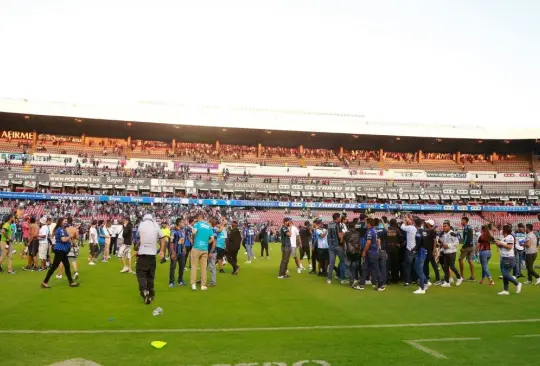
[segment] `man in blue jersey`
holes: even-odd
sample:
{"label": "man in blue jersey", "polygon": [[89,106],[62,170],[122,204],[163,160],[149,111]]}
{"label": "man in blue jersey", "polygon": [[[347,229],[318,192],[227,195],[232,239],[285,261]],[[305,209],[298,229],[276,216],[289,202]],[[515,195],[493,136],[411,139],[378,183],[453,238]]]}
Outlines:
{"label": "man in blue jersey", "polygon": [[190,217],[188,220],[188,224],[184,226],[184,240],[186,252],[186,260],[185,258],[186,264],[186,268],[184,269],[188,270],[191,266],[191,253],[193,241],[193,226],[194,218]]}
{"label": "man in blue jersey", "polygon": [[181,286],[185,286],[183,279],[183,274],[185,266],[185,260],[186,250],[184,245],[185,241],[184,236],[185,236],[185,232],[182,227],[182,218],[177,218],[173,229],[171,233],[171,240],[169,248],[170,248],[171,257],[169,279],[169,287],[175,287],[175,274],[177,263],[179,264],[178,285]]}
{"label": "man in blue jersey", "polygon": [[197,264],[200,266],[201,274],[201,290],[207,290],[206,281],[207,283],[207,271],[208,253],[213,253],[215,248],[214,234],[212,227],[204,217],[202,213],[199,213],[197,221],[193,228],[193,247],[191,251],[191,284],[192,290],[196,291]]}
{"label": "man in blue jersey", "polygon": [[255,235],[255,231],[252,225],[247,223],[245,231],[245,246],[248,258],[247,262],[245,263],[250,264],[252,259],[256,259],[253,253],[253,248]]}
{"label": "man in blue jersey", "polygon": [[378,285],[377,289],[381,292],[385,290],[385,286],[380,275],[379,264],[379,253],[381,244],[376,231],[373,218],[368,218],[366,221],[366,244],[362,252],[362,256],[364,263],[362,270],[362,275],[359,286],[355,289],[363,290],[369,273],[372,277],[372,282],[375,286],[376,282]]}

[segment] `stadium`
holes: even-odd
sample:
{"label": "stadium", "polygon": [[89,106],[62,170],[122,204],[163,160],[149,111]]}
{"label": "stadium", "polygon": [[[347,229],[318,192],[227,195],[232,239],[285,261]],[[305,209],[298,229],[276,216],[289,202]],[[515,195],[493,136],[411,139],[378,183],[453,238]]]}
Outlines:
{"label": "stadium", "polygon": [[[89,56],[70,77],[82,81],[70,83],[68,71],[19,70],[19,76],[28,74],[28,85],[19,89],[20,79],[3,70],[6,84],[0,88],[0,212],[2,219],[0,286],[3,290],[0,365],[8,365],[363,365],[505,365],[517,361],[535,365],[539,333],[540,263],[535,261],[540,231],[540,130],[535,110],[516,107],[512,113],[524,120],[508,123],[502,104],[494,105],[483,121],[474,122],[450,109],[466,109],[464,99],[439,115],[425,102],[426,118],[380,114],[370,107],[366,115],[338,103],[330,109],[345,113],[322,112],[310,85],[280,87],[284,108],[252,107],[277,76],[266,63],[269,78],[254,85],[241,69],[200,71],[200,79],[178,79],[169,65],[150,62],[136,71],[138,82],[122,78],[122,61],[133,60],[112,48],[117,72],[93,81],[91,63],[104,74],[107,68]],[[286,27],[286,13],[315,33],[301,40],[308,45],[316,34],[332,50],[310,18],[313,7],[288,8],[274,5],[264,12],[243,3],[233,10],[214,4],[231,19],[268,21],[278,9]],[[210,16],[216,30],[222,19],[185,4],[166,9],[147,5],[129,10],[146,20],[147,13],[171,20],[184,11],[198,19]],[[384,14],[383,9],[340,4],[333,6],[318,4],[329,13],[315,16],[326,25],[336,13],[344,23],[365,17],[361,12]],[[150,41],[124,18],[120,22],[134,33],[122,40],[127,46],[136,33],[155,54],[154,42],[168,49],[171,37],[164,29]],[[220,92],[205,89],[199,103],[176,98],[185,87],[196,95],[201,79]],[[221,43],[203,32],[186,40],[189,49],[205,54],[197,45],[204,40],[219,49]],[[39,23],[24,9],[12,8],[4,20],[12,22],[19,17]],[[328,87],[320,98],[350,100],[345,90]],[[163,74],[171,78],[158,86],[166,98],[143,93]],[[236,78],[222,90],[222,82],[206,77],[235,71]],[[101,40],[106,49],[109,34],[118,35],[114,20]],[[234,60],[252,57],[215,35],[236,52]],[[51,82],[46,87],[31,79],[37,75]],[[233,93],[241,102],[232,107],[227,98]],[[485,107],[480,96],[470,114]],[[263,39],[264,25],[250,24]],[[297,36],[293,26],[280,41]],[[430,92],[411,89],[411,94],[427,96]],[[337,70],[324,69],[319,81]],[[59,90],[71,84],[73,95]],[[86,37],[82,26],[73,32]],[[437,92],[442,97],[449,80]],[[271,96],[257,105],[270,105]],[[348,19],[342,6],[355,15]],[[223,32],[235,35],[233,25]],[[171,27],[179,33],[185,24]],[[490,12],[491,22],[501,20]],[[78,7],[67,5],[66,14]],[[180,91],[166,88],[176,83]]]}

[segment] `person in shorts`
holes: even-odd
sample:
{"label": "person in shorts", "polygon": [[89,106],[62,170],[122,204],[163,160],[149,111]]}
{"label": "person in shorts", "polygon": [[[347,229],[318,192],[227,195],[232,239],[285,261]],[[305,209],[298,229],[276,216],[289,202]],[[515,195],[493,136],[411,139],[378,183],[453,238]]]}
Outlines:
{"label": "person in shorts", "polygon": [[93,220],[91,226],[89,230],[89,244],[90,248],[89,261],[88,265],[95,265],[95,261],[98,257],[100,252],[100,247],[98,243],[98,241],[97,220]]}
{"label": "person in shorts", "polygon": [[119,246],[119,257],[121,258],[123,265],[123,269],[119,272],[124,273],[133,273],[132,268],[132,259],[131,250],[133,242],[133,226],[129,217],[127,215],[124,219],[122,232],[118,234],[117,243]]}
{"label": "person in shorts", "polygon": [[[80,249],[78,245],[79,239],[79,234],[78,229],[74,226],[73,222],[73,218],[71,216],[67,218],[67,226],[65,230],[70,237],[73,244],[68,255],[68,259],[69,263],[73,266],[74,272],[73,279],[77,279],[79,277],[78,270],[77,259],[79,255]],[[59,276],[61,276],[56,278],[62,278],[62,271],[64,267],[60,266],[59,271]]]}
{"label": "person in shorts", "polygon": [[216,225],[217,236],[216,239],[216,257],[218,264],[220,274],[221,273],[225,273],[223,266],[223,260],[225,256],[225,247],[227,239],[227,235],[228,231],[226,218],[222,218],[222,221],[220,225]]}
{"label": "person in shorts", "polygon": [[2,224],[1,228],[0,243],[1,254],[0,259],[0,273],[3,273],[2,264],[7,258],[8,266],[8,274],[16,274],[12,267],[12,258],[13,250],[12,252],[13,237],[13,233],[12,224],[15,219],[13,215],[7,215],[5,220]]}
{"label": "person in shorts", "polygon": [[41,262],[41,266],[38,271],[46,270],[47,266],[47,262],[49,249],[50,225],[52,221],[51,216],[43,216],[39,222],[40,226],[38,234],[38,239],[39,243],[38,250],[38,257]]}
{"label": "person in shorts", "polygon": [[39,249],[39,241],[38,239],[39,227],[36,222],[37,221],[35,217],[31,217],[28,226],[27,231],[28,231],[25,244],[27,245],[28,263],[26,267],[23,267],[23,270],[28,271],[28,270],[32,271],[37,270],[38,266],[37,261],[37,256]]}
{"label": "person in shorts", "polygon": [[471,275],[468,279],[470,281],[475,281],[474,264],[474,247],[473,243],[474,235],[473,231],[469,223],[468,217],[463,217],[461,221],[463,228],[463,244],[460,253],[459,261],[460,273],[461,277],[464,278],[464,260],[466,259],[469,264]]}

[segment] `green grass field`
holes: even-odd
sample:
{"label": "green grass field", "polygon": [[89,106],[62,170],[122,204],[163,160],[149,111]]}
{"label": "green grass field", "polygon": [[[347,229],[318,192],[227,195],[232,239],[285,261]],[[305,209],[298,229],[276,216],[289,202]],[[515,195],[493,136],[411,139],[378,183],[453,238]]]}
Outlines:
{"label": "green grass field", "polygon": [[[39,286],[45,274],[21,271],[20,246],[15,256],[17,275],[0,275],[0,287],[2,291],[0,333],[0,365],[48,365],[70,359],[82,358],[103,365],[328,365],[507,365],[518,360],[521,365],[539,364],[540,336],[540,287],[525,286],[521,295],[497,296],[503,284],[497,279],[495,287],[469,282],[458,288],[431,288],[425,296],[412,295],[414,289],[395,284],[382,293],[370,290],[354,291],[337,283],[328,286],[323,279],[305,273],[296,274],[290,262],[291,279],[277,280],[280,247],[273,244],[270,261],[258,259],[250,265],[242,264],[240,275],[218,274],[217,287],[205,292],[192,292],[189,287],[168,288],[168,263],[157,266],[156,303],[144,305],[139,295],[135,275],[119,273],[121,265],[118,259],[91,267],[86,262],[87,245],[81,251],[80,288],[68,288],[66,279],[51,278],[52,290],[42,290]],[[166,341],[167,345],[161,350],[153,349],[149,343],[155,340]],[[493,275],[499,275],[497,258],[492,260]],[[165,313],[153,317],[152,310],[159,306]],[[246,257],[240,254],[240,264]]]}

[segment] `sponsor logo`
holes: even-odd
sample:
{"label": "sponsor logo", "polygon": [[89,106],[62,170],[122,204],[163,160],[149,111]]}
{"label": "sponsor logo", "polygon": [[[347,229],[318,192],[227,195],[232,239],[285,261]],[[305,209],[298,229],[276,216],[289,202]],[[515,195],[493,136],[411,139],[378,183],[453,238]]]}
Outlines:
{"label": "sponsor logo", "polygon": [[482,207],[480,206],[471,206],[471,211],[481,211],[482,209]]}
{"label": "sponsor logo", "polygon": [[460,195],[465,195],[469,194],[469,191],[467,190],[456,190],[456,193]]}
{"label": "sponsor logo", "polygon": [[426,176],[428,177],[443,178],[455,178],[462,179],[467,178],[467,173],[463,172],[426,172]]}
{"label": "sponsor logo", "polygon": [[291,185],[291,189],[296,190],[302,190],[304,186],[295,184],[293,185]]}
{"label": "sponsor logo", "polygon": [[475,189],[471,190],[468,192],[472,195],[480,195],[482,194],[481,190],[473,190]]}
{"label": "sponsor logo", "polygon": [[33,140],[34,138],[34,133],[30,132],[5,131],[5,130],[1,132],[1,137],[5,139],[12,139],[29,140]]}
{"label": "sponsor logo", "polygon": [[451,189],[444,189],[443,192],[443,194],[454,194],[455,192],[455,190]]}

